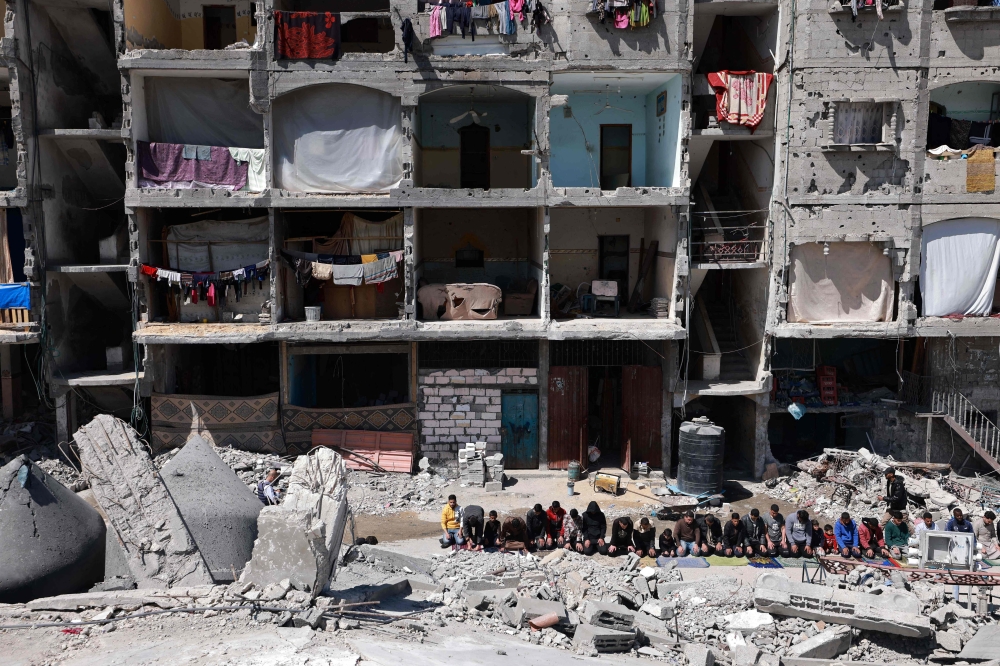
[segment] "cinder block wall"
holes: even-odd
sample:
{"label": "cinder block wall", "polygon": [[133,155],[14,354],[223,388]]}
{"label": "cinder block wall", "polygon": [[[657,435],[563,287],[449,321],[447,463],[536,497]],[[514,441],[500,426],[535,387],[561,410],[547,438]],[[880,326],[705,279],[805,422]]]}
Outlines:
{"label": "cinder block wall", "polygon": [[503,368],[499,369],[473,369],[419,370],[418,410],[420,455],[426,456],[435,467],[457,468],[457,451],[468,442],[487,441],[487,455],[501,450],[501,403],[503,389],[538,386],[537,368]]}

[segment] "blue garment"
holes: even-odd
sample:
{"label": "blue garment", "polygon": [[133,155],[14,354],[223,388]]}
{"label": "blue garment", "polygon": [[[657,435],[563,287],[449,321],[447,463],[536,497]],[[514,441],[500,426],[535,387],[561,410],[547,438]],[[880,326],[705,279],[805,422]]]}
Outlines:
{"label": "blue garment", "polygon": [[26,282],[18,284],[0,284],[0,309],[19,308],[30,309],[30,295],[29,284]]}
{"label": "blue garment", "polygon": [[851,548],[859,546],[859,539],[857,524],[852,520],[846,526],[842,521],[837,520],[834,526],[834,532],[838,548]]}
{"label": "blue garment", "polygon": [[974,529],[970,520],[964,519],[962,524],[959,524],[953,516],[948,522],[946,526],[946,531],[951,532],[955,532],[974,533]]}

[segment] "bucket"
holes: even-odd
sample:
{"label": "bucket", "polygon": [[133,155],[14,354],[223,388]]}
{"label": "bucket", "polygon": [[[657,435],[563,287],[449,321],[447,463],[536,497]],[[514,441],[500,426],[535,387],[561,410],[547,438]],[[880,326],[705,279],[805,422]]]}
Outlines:
{"label": "bucket", "polygon": [[574,482],[579,480],[580,476],[580,472],[581,466],[579,461],[571,461],[568,466],[568,480]]}
{"label": "bucket", "polygon": [[567,484],[567,496],[572,498],[575,494],[575,482],[569,481]]}
{"label": "bucket", "polygon": [[321,315],[322,306],[307,306],[304,308],[305,312],[306,321],[311,322],[315,322],[320,321]]}

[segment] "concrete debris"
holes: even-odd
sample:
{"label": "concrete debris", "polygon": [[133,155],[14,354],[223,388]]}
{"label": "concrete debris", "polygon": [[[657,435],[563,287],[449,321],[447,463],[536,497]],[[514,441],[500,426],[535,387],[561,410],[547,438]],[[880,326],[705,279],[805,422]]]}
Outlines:
{"label": "concrete debris", "polygon": [[715,658],[713,650],[706,645],[691,643],[684,645],[684,653],[688,660],[689,666],[712,666],[715,662]]}
{"label": "concrete debris", "polygon": [[580,625],[574,634],[573,643],[574,647],[593,647],[600,653],[626,652],[631,649],[635,639],[635,634],[631,632],[618,631],[592,625]]}
{"label": "concrete debris", "polygon": [[187,442],[178,455],[161,469],[160,475],[208,567],[214,582],[221,583],[232,582],[250,558],[257,532],[257,517],[264,505],[248,489],[224,462],[208,442],[196,435]]}
{"label": "concrete debris", "polygon": [[991,660],[995,658],[997,654],[997,646],[1000,639],[1000,626],[996,625],[988,625],[980,628],[971,639],[967,641],[958,656],[960,659],[983,660]]}
{"label": "concrete debris", "polygon": [[17,456],[0,470],[0,603],[19,603],[38,597],[84,591],[103,578],[106,530],[100,513],[25,456]]}
{"label": "concrete debris", "polygon": [[728,631],[736,631],[744,634],[748,634],[769,625],[773,624],[774,620],[772,616],[768,613],[763,613],[755,609],[751,609],[746,611],[726,616],[724,618]]}
{"label": "concrete debris", "polygon": [[168,587],[178,585],[211,584],[212,577],[179,511],[138,435],[127,423],[109,415],[99,415],[75,433],[74,437],[91,488],[126,556],[130,570],[139,587]]}
{"label": "concrete debris", "polygon": [[732,652],[732,661],[734,666],[755,666],[762,653],[760,649],[752,645],[745,645],[735,648]]}
{"label": "concrete debris", "polygon": [[632,628],[635,621],[635,613],[622,605],[588,600],[579,611],[580,617],[583,623],[620,631],[626,631]]}
{"label": "concrete debris", "polygon": [[827,629],[791,647],[787,654],[790,657],[826,659],[831,659],[847,652],[851,645],[851,630],[843,625],[835,628]]}
{"label": "concrete debris", "polygon": [[951,630],[945,631],[936,631],[934,635],[935,640],[939,647],[949,652],[961,652],[963,648],[963,636],[957,631]]}

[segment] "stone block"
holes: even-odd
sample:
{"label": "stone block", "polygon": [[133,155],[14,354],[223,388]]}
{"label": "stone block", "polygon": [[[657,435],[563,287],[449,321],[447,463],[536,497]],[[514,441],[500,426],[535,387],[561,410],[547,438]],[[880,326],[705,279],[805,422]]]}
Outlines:
{"label": "stone block", "polygon": [[688,661],[689,666],[713,666],[715,662],[714,652],[706,645],[694,643],[687,643],[684,647],[684,654]]}
{"label": "stone block", "polygon": [[559,618],[559,624],[568,624],[568,619],[567,610],[564,603],[557,601],[547,601],[539,599],[524,597],[519,597],[516,608],[520,610],[524,621],[528,621],[541,616],[553,613]]}
{"label": "stone block", "polygon": [[521,582],[521,577],[516,574],[509,574],[498,576],[483,576],[469,579],[466,585],[466,590],[471,591],[478,591],[502,589],[516,589]]}
{"label": "stone block", "polygon": [[500,481],[490,481],[485,484],[485,492],[498,492],[503,491],[503,483]]}
{"label": "stone block", "polygon": [[841,625],[835,628],[827,629],[791,647],[785,655],[789,657],[825,659],[832,659],[845,652],[851,647],[851,632],[849,628]]}
{"label": "stone block", "polygon": [[948,630],[946,631],[936,631],[934,637],[939,647],[949,652],[961,652],[963,648],[963,637],[957,630]]}
{"label": "stone block", "polygon": [[780,657],[774,654],[766,653],[762,653],[758,660],[758,666],[780,666]]}
{"label": "stone block", "polygon": [[736,631],[745,634],[749,634],[765,626],[773,624],[774,620],[770,614],[761,612],[753,609],[738,613],[724,616],[729,631]]}
{"label": "stone block", "polygon": [[958,657],[961,659],[982,660],[992,660],[996,658],[996,652],[998,641],[1000,641],[1000,625],[987,625],[979,628],[974,637],[966,643]]}
{"label": "stone block", "polygon": [[732,660],[733,666],[755,666],[761,654],[761,650],[753,645],[737,646],[732,652]]}
{"label": "stone block", "polygon": [[640,575],[632,578],[632,583],[639,595],[643,597],[648,597],[652,592],[648,580]]}
{"label": "stone block", "polygon": [[640,612],[646,613],[659,620],[665,620],[673,617],[673,609],[661,602],[655,601],[648,601],[640,607]]}
{"label": "stone block", "polygon": [[577,626],[572,643],[576,647],[593,647],[600,653],[626,652],[630,650],[635,640],[635,634],[630,631],[620,631],[592,625],[586,624]]}
{"label": "stone block", "polygon": [[619,604],[587,600],[579,610],[581,622],[591,625],[621,631],[628,631],[633,627],[635,619],[635,612]]}

